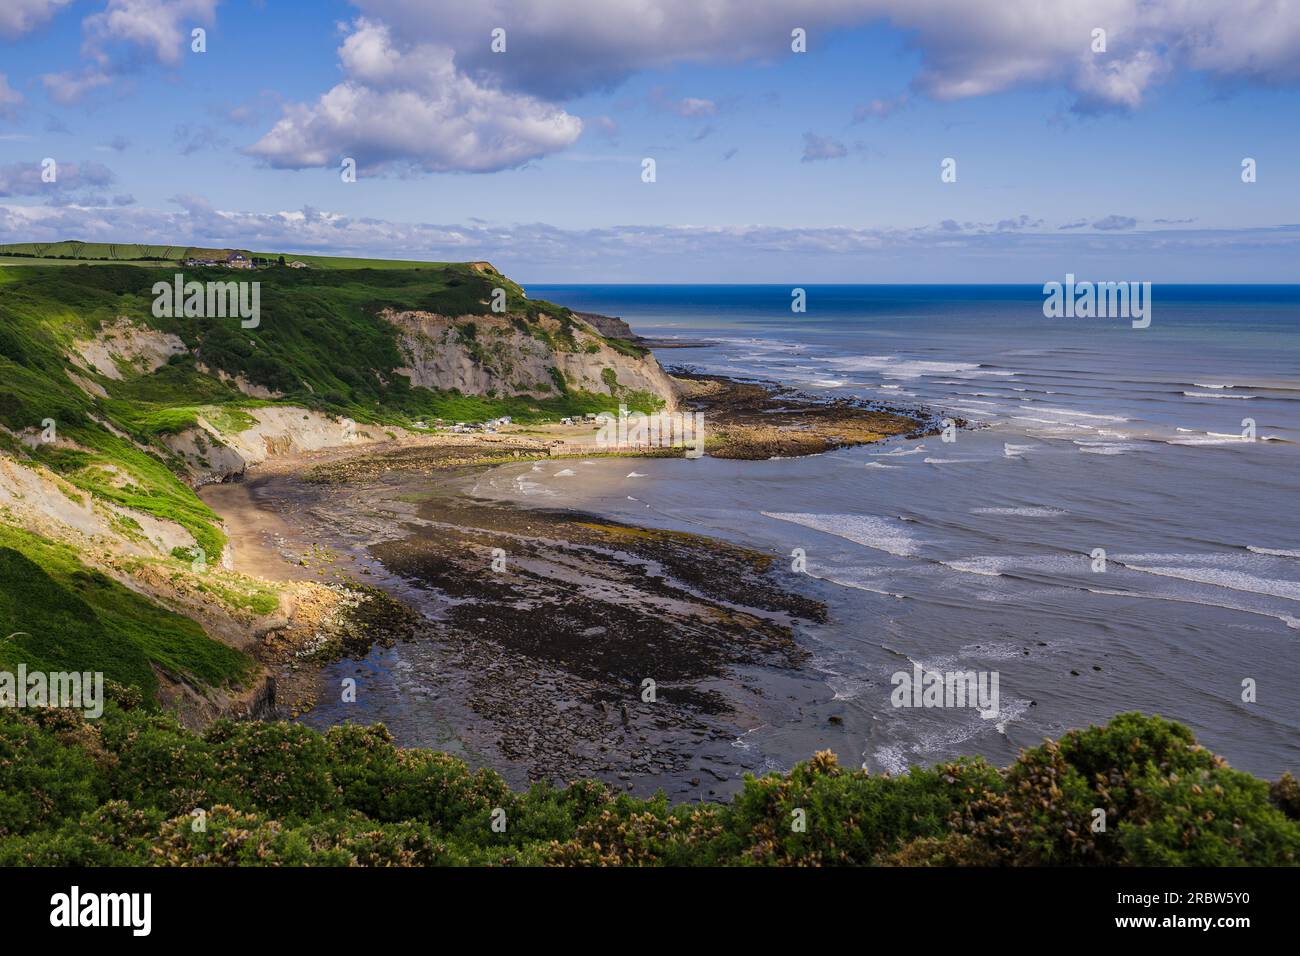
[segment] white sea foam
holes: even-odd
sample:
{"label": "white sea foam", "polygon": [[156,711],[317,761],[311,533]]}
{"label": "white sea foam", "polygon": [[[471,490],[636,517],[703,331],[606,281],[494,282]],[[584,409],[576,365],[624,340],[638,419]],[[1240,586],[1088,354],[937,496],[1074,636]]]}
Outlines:
{"label": "white sea foam", "polygon": [[1064,510],[1048,507],[1023,506],[1021,507],[987,507],[971,509],[970,514],[1034,517],[1053,517],[1069,514]]}
{"label": "white sea foam", "polygon": [[1187,446],[1209,446],[1244,443],[1244,439],[1239,435],[1225,435],[1215,436],[1207,432],[1204,436],[1192,438],[1178,438],[1165,440],[1165,444]]}
{"label": "white sea foam", "polygon": [[1116,455],[1143,450],[1143,446],[1135,443],[1115,442],[1092,442],[1075,440],[1074,444],[1078,446],[1078,452],[1103,455]]}
{"label": "white sea foam", "polygon": [[920,444],[913,448],[906,448],[898,447],[886,452],[875,452],[869,453],[874,457],[898,457],[916,454],[924,451],[924,444]]}
{"label": "white sea foam", "polygon": [[783,513],[763,511],[763,516],[792,523],[841,537],[864,546],[899,556],[916,555],[920,545],[904,528],[901,522],[896,519],[869,515],[847,514]]}
{"label": "white sea foam", "polygon": [[634,471],[629,473],[626,477],[629,478],[639,478],[646,477],[646,475]]}
{"label": "white sea foam", "polygon": [[1239,570],[1211,567],[1149,566],[1139,566],[1126,561],[1124,566],[1132,570],[1167,577],[1175,578],[1232,590],[1266,595],[1300,602],[1300,582],[1259,577]]}
{"label": "white sea foam", "polygon": [[565,468],[560,471],[555,473],[553,477],[566,477],[575,476],[576,472],[571,469]]}
{"label": "white sea foam", "polygon": [[1247,550],[1258,554],[1283,557],[1300,558],[1300,550],[1272,549],[1253,546],[1247,546]]}
{"label": "white sea foam", "polygon": [[1255,395],[1233,394],[1222,394],[1211,392],[1203,392],[1183,391],[1183,395],[1189,397],[1224,399],[1252,399],[1256,397]]}
{"label": "white sea foam", "polygon": [[547,496],[554,496],[555,492],[537,483],[521,476],[514,479],[515,483],[520,494],[527,497],[536,495]]}
{"label": "white sea foam", "polygon": [[1090,413],[1052,406],[1040,406],[1036,405],[1031,407],[1022,405],[1021,407],[1032,411],[1065,416],[1070,419],[1074,417],[1108,421],[1123,422],[1131,421],[1130,419],[1120,416]]}
{"label": "white sea foam", "polygon": [[1006,558],[987,556],[979,556],[970,558],[938,562],[944,566],[956,571],[984,576],[999,577],[1003,575],[1001,569],[1007,560]]}

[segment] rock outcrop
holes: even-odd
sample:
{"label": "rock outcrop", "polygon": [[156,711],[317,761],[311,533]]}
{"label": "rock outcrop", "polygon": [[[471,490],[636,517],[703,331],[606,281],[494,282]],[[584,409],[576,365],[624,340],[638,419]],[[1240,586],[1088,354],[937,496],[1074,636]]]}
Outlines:
{"label": "rock outcrop", "polygon": [[615,338],[636,342],[639,338],[624,319],[608,316],[597,313],[579,312],[574,311],[574,314],[597,330],[602,335],[608,338]]}
{"label": "rock outcrop", "polygon": [[636,349],[620,350],[595,328],[581,319],[564,321],[542,316],[529,321],[514,315],[471,315],[452,317],[429,312],[383,310],[379,316],[398,328],[401,348],[409,363],[397,372],[409,377],[412,385],[436,389],[456,389],[467,395],[552,395],[560,388],[559,375],[565,387],[619,397],[634,392],[650,393],[662,401],[667,411],[677,408],[677,387],[650,352]]}

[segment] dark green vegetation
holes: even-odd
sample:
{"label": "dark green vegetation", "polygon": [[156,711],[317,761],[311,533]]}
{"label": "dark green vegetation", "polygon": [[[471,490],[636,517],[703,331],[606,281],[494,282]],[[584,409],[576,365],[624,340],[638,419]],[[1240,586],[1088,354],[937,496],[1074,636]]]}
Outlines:
{"label": "dark green vegetation", "polygon": [[246,655],[208,637],[198,623],[162,608],[81,562],[71,547],[47,542],[34,535],[0,524],[0,639],[0,670],[13,672],[21,661],[31,670],[102,672],[108,680],[139,688],[150,708],[154,708],[158,681],[153,668],[159,668],[176,679],[218,687],[242,684],[255,667]]}
{"label": "dark green vegetation", "polygon": [[[113,687],[115,699],[96,722],[66,710],[0,712],[0,865],[462,865],[467,864],[552,865],[1294,865],[1300,858],[1300,787],[1288,776],[1272,785],[1229,767],[1195,742],[1186,727],[1133,713],[1026,751],[1003,771],[969,759],[893,777],[843,770],[827,752],[785,774],[751,778],[730,804],[670,804],[661,796],[647,800],[616,794],[599,782],[581,781],[562,789],[538,785],[523,793],[511,791],[493,771],[473,771],[445,753],[395,748],[383,727],[339,726],[322,735],[291,723],[216,723],[200,736],[184,730],[169,717],[144,712],[136,693]],[[1090,829],[1096,806],[1107,811],[1106,833]],[[804,833],[791,826],[799,810],[807,821]],[[505,822],[504,832],[493,832],[493,813]]]}
{"label": "dark green vegetation", "polygon": [[[177,522],[190,531],[211,562],[219,559],[225,540],[214,515],[183,482],[184,470],[164,439],[194,426],[200,414],[228,434],[249,427],[248,410],[269,403],[251,398],[221,380],[221,373],[279,393],[274,403],[300,406],[367,424],[410,425],[420,420],[480,421],[506,414],[525,423],[614,408],[614,397],[573,390],[557,375],[554,391],[543,394],[493,398],[414,387],[395,370],[405,365],[396,329],[377,315],[383,308],[430,311],[452,316],[484,314],[493,289],[505,288],[511,319],[562,350],[573,343],[569,310],[526,297],[522,289],[482,263],[395,268],[294,269],[277,266],[239,274],[223,268],[186,268],[186,280],[210,281],[255,280],[261,283],[260,326],[246,330],[236,318],[161,318],[153,316],[153,283],[174,281],[175,269],[133,265],[0,267],[0,424],[14,432],[40,428],[49,419],[75,447],[40,445],[30,451],[0,432],[0,451],[47,466],[90,495]],[[122,316],[149,329],[178,336],[188,349],[154,372],[122,366],[120,380],[77,369],[68,357],[76,340],[87,340]],[[656,403],[652,396],[624,395],[621,401],[648,411]],[[91,395],[69,376],[73,371],[107,393],[107,398]],[[111,247],[125,254],[163,254],[174,248]],[[70,243],[29,251],[72,255]]]}

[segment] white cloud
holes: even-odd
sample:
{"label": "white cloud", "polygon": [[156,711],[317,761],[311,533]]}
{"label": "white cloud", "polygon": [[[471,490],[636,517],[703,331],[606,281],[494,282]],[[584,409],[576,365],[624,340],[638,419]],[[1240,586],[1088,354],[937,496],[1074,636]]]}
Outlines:
{"label": "white cloud", "polygon": [[271,130],[247,151],[275,167],[290,168],[339,165],[343,157],[353,157],[361,173],[404,165],[432,172],[454,171],[487,172],[514,167],[571,145],[582,132],[582,120],[529,95],[505,92],[483,84],[456,70],[451,49],[430,43],[399,47],[387,25],[362,18],[355,22],[338,52],[346,78],[311,105],[293,104]]}
{"label": "white cloud", "polygon": [[90,62],[80,70],[46,73],[41,78],[49,96],[58,103],[68,105],[78,102],[89,92],[110,85],[116,77],[135,70],[145,63],[155,62],[170,67],[179,65],[191,42],[190,31],[196,26],[210,27],[215,21],[215,12],[220,0],[109,0],[104,10],[86,17],[82,22],[83,36],[82,53]]}
{"label": "white cloud", "polygon": [[219,0],[110,0],[104,11],[87,17],[82,24],[86,36],[84,49],[97,59],[107,56],[107,48],[118,43],[132,47],[161,64],[175,66],[189,46],[191,29],[196,26],[212,26]]}
{"label": "white cloud", "polygon": [[1300,225],[1239,229],[1181,228],[1075,233],[1060,231],[1024,214],[998,222],[938,223],[920,228],[793,228],[753,225],[710,227],[676,226],[616,226],[588,229],[561,229],[544,223],[492,224],[479,221],[457,224],[397,222],[347,216],[314,208],[266,213],[222,210],[200,195],[175,196],[173,210],[104,204],[20,205],[0,203],[0,241],[51,241],[75,236],[86,241],[134,241],[441,261],[490,260],[512,277],[567,281],[734,281],[995,281],[1042,282],[1070,271],[1095,277],[1131,275],[1132,263],[1140,257],[1146,277],[1158,281],[1297,281],[1295,262],[1300,261]]}
{"label": "white cloud", "polygon": [[80,101],[85,94],[97,88],[110,84],[113,80],[105,73],[92,67],[88,67],[78,73],[54,73],[42,75],[41,80],[46,89],[48,96],[54,101],[63,105],[70,105]]}
{"label": "white cloud", "polygon": [[0,5],[0,36],[15,37],[34,29],[49,19],[61,8],[67,5],[71,0],[5,0]]}
{"label": "white cloud", "polygon": [[[368,15],[393,26],[410,43],[439,41],[453,48],[458,67],[473,76],[554,100],[612,86],[636,72],[686,62],[733,62],[790,57],[790,30],[797,26],[807,29],[812,57],[831,29],[885,20],[903,31],[923,62],[913,85],[935,98],[950,99],[983,95],[1031,84],[1061,84],[1076,94],[1080,109],[1135,108],[1153,85],[1176,69],[1204,70],[1222,79],[1286,84],[1300,80],[1300,18],[1291,0],[975,0],[661,0],[403,0],[351,0]],[[508,31],[508,53],[491,53],[489,32],[498,26]],[[1107,53],[1092,53],[1092,29],[1107,30]]]}

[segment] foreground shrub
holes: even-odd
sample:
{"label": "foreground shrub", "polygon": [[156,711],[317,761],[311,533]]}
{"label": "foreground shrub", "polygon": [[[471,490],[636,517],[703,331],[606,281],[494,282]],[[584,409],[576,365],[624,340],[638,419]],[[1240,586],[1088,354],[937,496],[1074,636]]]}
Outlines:
{"label": "foreground shrub", "polygon": [[891,777],[842,768],[828,751],[783,773],[748,778],[730,804],[670,804],[662,793],[648,800],[617,794],[595,780],[512,791],[499,775],[438,752],[398,748],[384,727],[339,726],[324,735],[293,724],[219,722],[200,735],[125,700],[109,702],[100,721],[88,721],[72,711],[0,711],[0,865],[302,865],[325,866],[534,865],[870,865],[897,866],[1086,865],[1294,865],[1300,861],[1300,785],[1288,774],[1272,785],[1236,770],[1197,744],[1188,729],[1160,718],[1129,714],[1024,751],[1012,766],[998,770],[980,759],[963,759]]}

